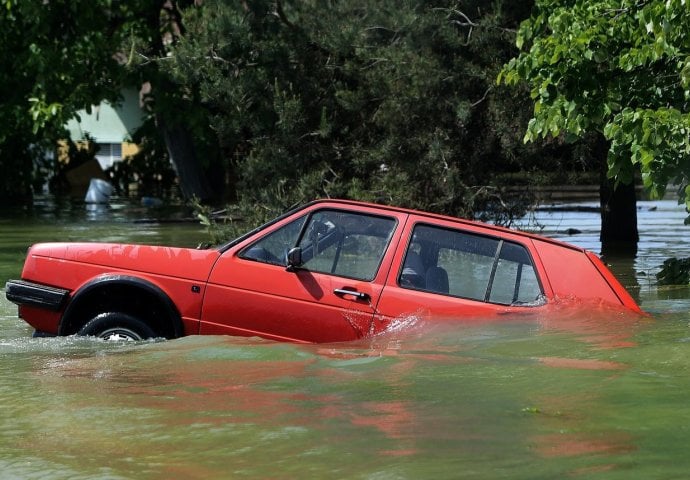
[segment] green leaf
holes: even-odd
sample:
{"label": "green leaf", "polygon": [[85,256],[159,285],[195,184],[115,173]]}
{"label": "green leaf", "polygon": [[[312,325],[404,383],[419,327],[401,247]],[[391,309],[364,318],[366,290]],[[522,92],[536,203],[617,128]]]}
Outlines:
{"label": "green leaf", "polygon": [[641,148],[640,152],[640,156],[641,162],[644,167],[648,167],[650,163],[654,160],[654,156],[653,153],[647,150]]}

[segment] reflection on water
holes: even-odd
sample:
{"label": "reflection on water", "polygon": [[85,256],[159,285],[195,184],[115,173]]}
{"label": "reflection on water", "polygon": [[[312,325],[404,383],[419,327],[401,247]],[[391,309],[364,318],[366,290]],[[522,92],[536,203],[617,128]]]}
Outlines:
{"label": "reflection on water", "polygon": [[[661,326],[649,320],[608,319],[595,314],[572,325],[552,319],[468,327],[417,325],[411,331],[393,333],[358,343],[310,346],[277,344],[261,340],[224,337],[189,337],[169,342],[114,346],[87,339],[28,339],[12,335],[1,342],[0,415],[1,466],[18,477],[68,478],[295,478],[456,478],[460,470],[465,478],[555,478],[607,472],[606,478],[656,478],[661,464],[671,477],[689,466],[681,449],[690,434],[678,428],[690,413],[683,391],[690,387],[686,370],[687,324],[668,319]],[[9,315],[2,323],[16,323]]]}
{"label": "reflection on water", "polygon": [[[689,368],[690,338],[687,288],[658,289],[652,276],[665,256],[684,256],[688,247],[674,244],[685,227],[668,220],[675,205],[659,204],[656,210],[639,213],[643,241],[637,258],[614,270],[627,272],[626,285],[634,287],[644,309],[653,312],[653,317],[633,317],[604,309],[584,308],[538,318],[470,325],[432,324],[415,317],[402,318],[390,332],[359,342],[330,345],[295,345],[228,337],[189,337],[173,341],[115,345],[84,338],[32,339],[28,328],[16,316],[16,308],[0,295],[0,468],[3,478],[102,479],[224,478],[517,479],[592,478],[612,479],[685,478],[690,465],[685,446],[690,444]],[[205,238],[196,225],[136,224],[122,218],[87,219],[83,214],[74,219],[0,220],[1,274],[15,276],[28,243],[49,239],[118,239],[192,245]],[[596,233],[589,217],[560,213],[540,218],[546,232],[597,251]],[[572,237],[556,233],[572,226],[584,232]],[[665,224],[653,223],[655,213],[668,216]]]}

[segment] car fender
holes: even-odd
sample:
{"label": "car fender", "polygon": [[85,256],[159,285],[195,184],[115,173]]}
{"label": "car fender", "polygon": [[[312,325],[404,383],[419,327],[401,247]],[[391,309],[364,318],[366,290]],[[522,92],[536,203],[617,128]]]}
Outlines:
{"label": "car fender", "polygon": [[67,335],[75,333],[72,320],[74,316],[79,314],[84,302],[98,291],[115,287],[124,287],[132,289],[154,298],[166,317],[170,320],[170,324],[172,328],[171,333],[174,338],[182,336],[184,332],[181,316],[173,301],[163,289],[151,282],[140,277],[118,274],[102,275],[87,282],[75,291],[66,307],[58,328],[58,335]]}

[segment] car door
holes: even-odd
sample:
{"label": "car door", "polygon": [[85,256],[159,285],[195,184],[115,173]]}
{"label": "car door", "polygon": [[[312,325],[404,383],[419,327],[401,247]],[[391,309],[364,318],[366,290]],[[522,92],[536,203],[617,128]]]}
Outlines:
{"label": "car door", "polygon": [[[225,252],[217,262],[210,276],[204,300],[200,333],[258,336],[280,340],[315,342],[345,341],[363,337],[372,331],[375,310],[393,254],[392,248],[398,228],[405,215],[393,212],[382,215],[376,210],[360,207],[351,210],[321,205],[305,212],[301,212]],[[287,252],[296,248],[301,253],[301,264],[286,269]]]}

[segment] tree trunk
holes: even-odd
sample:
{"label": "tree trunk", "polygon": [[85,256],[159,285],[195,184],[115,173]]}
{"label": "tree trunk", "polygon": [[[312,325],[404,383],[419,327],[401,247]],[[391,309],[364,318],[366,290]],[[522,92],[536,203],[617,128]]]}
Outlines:
{"label": "tree trunk", "polygon": [[[209,201],[215,199],[215,193],[207,178],[202,164],[199,160],[192,136],[180,118],[184,118],[184,113],[177,109],[181,103],[175,104],[176,98],[174,94],[177,88],[166,74],[162,74],[156,62],[150,62],[143,75],[149,81],[156,100],[154,109],[158,130],[162,135],[170,158],[179,180],[182,193],[185,199],[197,198],[202,201]],[[181,10],[197,2],[183,1],[157,0],[144,18],[151,34],[151,48],[158,58],[163,58],[167,55],[163,35],[155,35],[154,32],[175,32],[173,41],[185,32],[180,14]]]}
{"label": "tree trunk", "polygon": [[630,184],[620,184],[616,186],[614,181],[606,177],[607,167],[607,156],[609,148],[609,143],[601,134],[594,142],[594,154],[601,164],[600,193],[601,223],[600,240],[602,244],[602,256],[633,255],[637,254],[637,244],[639,240],[637,224],[636,191],[634,181]]}
{"label": "tree trunk", "polygon": [[32,172],[34,168],[34,164],[30,152],[30,148],[31,140],[20,135],[18,136],[8,136],[0,146],[0,170],[4,171],[0,179],[0,201],[3,206],[30,206],[33,202],[33,197],[31,185]]}
{"label": "tree trunk", "polygon": [[161,115],[157,115],[158,126],[163,135],[169,156],[178,176],[182,193],[185,199],[197,198],[202,201],[212,200],[215,196],[204,173],[202,166],[197,157],[191,136],[184,126],[177,124],[169,124]]}
{"label": "tree trunk", "polygon": [[636,193],[634,184],[614,186],[611,180],[602,177],[600,188],[601,216],[601,228],[600,239],[602,243],[602,255],[607,256],[626,254],[634,256],[637,252],[637,245],[639,238],[637,226]]}

